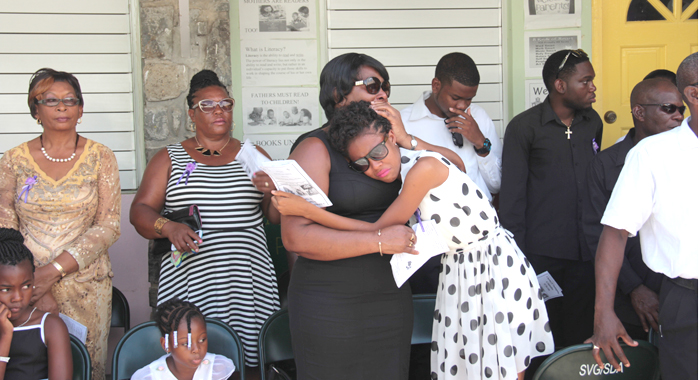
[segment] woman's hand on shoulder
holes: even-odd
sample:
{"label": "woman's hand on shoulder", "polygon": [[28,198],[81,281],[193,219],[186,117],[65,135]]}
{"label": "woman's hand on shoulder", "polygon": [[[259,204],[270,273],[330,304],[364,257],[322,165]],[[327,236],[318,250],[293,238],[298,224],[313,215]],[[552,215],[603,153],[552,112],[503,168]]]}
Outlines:
{"label": "woman's hand on shoulder", "polygon": [[56,301],[51,292],[46,292],[41,297],[36,300],[33,300],[32,304],[38,309],[46,312],[58,314],[59,310],[58,305]]}

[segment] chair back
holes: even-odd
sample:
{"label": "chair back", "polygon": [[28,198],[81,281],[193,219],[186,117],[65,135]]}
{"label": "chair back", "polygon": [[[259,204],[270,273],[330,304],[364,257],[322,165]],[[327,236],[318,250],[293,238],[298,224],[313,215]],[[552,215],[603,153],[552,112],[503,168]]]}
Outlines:
{"label": "chair back", "polygon": [[[161,334],[155,322],[151,321],[140,324],[131,329],[124,335],[115,348],[112,365],[112,380],[130,379],[135,372],[154,361],[165,354],[160,343]],[[208,352],[225,356],[232,360],[240,374],[240,379],[245,380],[245,369],[243,348],[239,337],[228,325],[216,319],[206,318],[208,345]]]}
{"label": "chair back", "polygon": [[73,365],[73,380],[91,380],[91,362],[89,354],[85,345],[76,337],[72,335],[69,335],[70,341]]}
{"label": "chair back", "polygon": [[125,332],[130,329],[130,310],[128,302],[126,298],[122,292],[115,287],[112,287],[112,306],[111,327],[123,327]]}
{"label": "chair back", "polygon": [[413,327],[413,331],[411,340],[411,344],[423,344],[432,342],[432,328],[433,326],[436,298],[435,294],[418,294],[413,296],[413,310],[414,314]]}
{"label": "chair back", "polygon": [[266,380],[266,365],[270,363],[294,358],[292,346],[288,312],[285,307],[272,314],[263,325],[260,330],[258,350],[259,348],[259,361],[262,379]]}
{"label": "chair back", "polygon": [[544,361],[534,375],[533,380],[550,380],[571,379],[585,377],[605,378],[609,377],[616,380],[660,380],[660,372],[657,348],[645,341],[638,341],[639,345],[634,347],[621,343],[622,348],[630,363],[630,367],[622,367],[622,371],[618,372],[607,360],[601,349],[600,353],[605,365],[604,369],[599,368],[592,356],[592,344],[580,344],[557,351]]}

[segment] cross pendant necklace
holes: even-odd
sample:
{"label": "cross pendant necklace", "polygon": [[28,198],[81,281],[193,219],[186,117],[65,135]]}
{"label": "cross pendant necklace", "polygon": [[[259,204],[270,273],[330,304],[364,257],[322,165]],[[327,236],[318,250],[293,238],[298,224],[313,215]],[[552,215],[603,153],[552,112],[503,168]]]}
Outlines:
{"label": "cross pendant necklace", "polygon": [[564,133],[567,134],[567,140],[570,140],[570,136],[574,133],[570,129],[573,123],[573,117],[570,123],[567,127],[567,131]]}

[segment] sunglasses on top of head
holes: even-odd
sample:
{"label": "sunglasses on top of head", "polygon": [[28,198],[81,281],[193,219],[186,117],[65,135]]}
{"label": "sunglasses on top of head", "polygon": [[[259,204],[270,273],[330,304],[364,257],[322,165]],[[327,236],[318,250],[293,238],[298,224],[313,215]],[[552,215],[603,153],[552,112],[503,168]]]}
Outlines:
{"label": "sunglasses on top of head", "polygon": [[673,115],[677,110],[683,116],[686,109],[685,105],[679,106],[672,104],[667,103],[665,104],[638,104],[641,106],[658,106],[662,112],[667,113],[665,114]]}
{"label": "sunglasses on top of head", "polygon": [[569,50],[569,51],[559,66],[557,72],[555,79],[557,79],[560,73],[565,66],[567,61],[571,55],[577,58],[584,58],[588,57],[587,53],[581,49],[577,49],[575,50]]}
{"label": "sunglasses on top of head", "polygon": [[366,90],[369,94],[374,95],[379,92],[380,88],[389,96],[391,87],[389,81],[381,82],[378,78],[374,77],[369,77],[363,80],[358,80],[355,82],[355,86],[364,85]]}
{"label": "sunglasses on top of head", "polygon": [[369,153],[365,156],[354,161],[349,162],[349,167],[354,170],[358,172],[362,173],[368,170],[370,166],[369,158],[375,161],[380,161],[387,157],[389,151],[386,145],[388,139],[388,135],[386,135],[383,141],[371,149]]}
{"label": "sunglasses on top of head", "polygon": [[200,101],[191,107],[193,109],[199,107],[203,113],[211,113],[215,111],[217,105],[225,112],[231,112],[235,104],[235,100],[230,98],[225,98],[218,102],[209,99],[205,99]]}

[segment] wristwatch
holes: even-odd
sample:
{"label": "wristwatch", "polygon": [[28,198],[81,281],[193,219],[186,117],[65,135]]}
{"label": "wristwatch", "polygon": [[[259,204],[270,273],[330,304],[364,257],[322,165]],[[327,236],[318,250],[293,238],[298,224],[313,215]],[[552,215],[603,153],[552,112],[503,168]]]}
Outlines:
{"label": "wristwatch", "polygon": [[474,149],[477,154],[488,154],[491,150],[492,144],[488,138],[485,138],[484,143],[482,148],[478,149],[474,146]]}
{"label": "wristwatch", "polygon": [[410,144],[411,146],[410,150],[416,150],[418,143],[414,136],[413,135],[409,135],[411,138]]}

